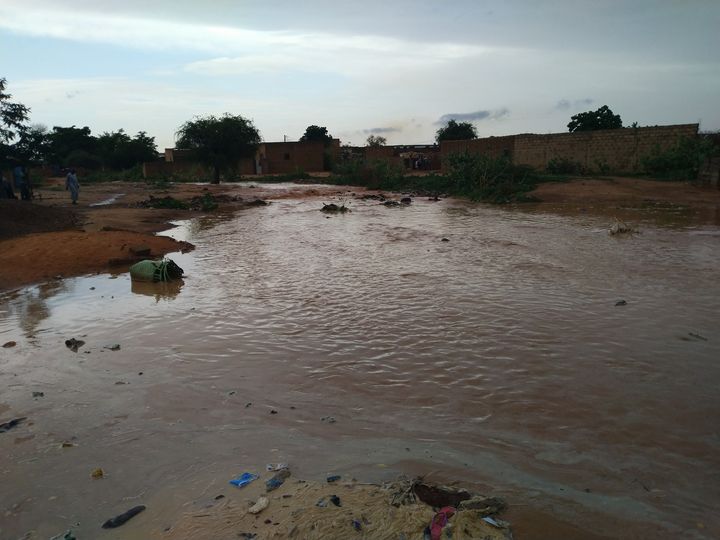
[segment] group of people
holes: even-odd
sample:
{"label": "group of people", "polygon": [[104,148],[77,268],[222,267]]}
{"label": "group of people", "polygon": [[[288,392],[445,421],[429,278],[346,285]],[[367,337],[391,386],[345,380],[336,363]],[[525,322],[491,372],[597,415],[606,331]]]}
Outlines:
{"label": "group of people", "polygon": [[[17,199],[15,190],[19,191],[21,200],[30,201],[33,197],[33,191],[32,186],[26,166],[18,164],[12,170],[12,183],[8,180],[0,173],[0,198]],[[70,169],[66,176],[65,189],[70,192],[72,204],[76,205],[78,200],[80,187],[76,171],[75,169]]]}

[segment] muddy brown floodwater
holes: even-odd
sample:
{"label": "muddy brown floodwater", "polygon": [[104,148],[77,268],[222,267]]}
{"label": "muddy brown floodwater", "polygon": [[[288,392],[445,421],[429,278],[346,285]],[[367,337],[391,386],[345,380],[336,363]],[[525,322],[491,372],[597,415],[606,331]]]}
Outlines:
{"label": "muddy brown floodwater", "polygon": [[[260,472],[268,462],[290,462],[294,477],[322,480],[332,471],[374,482],[404,474],[430,474],[435,480],[456,481],[508,499],[517,538],[545,538],[553,519],[608,538],[717,538],[720,534],[720,393],[720,334],[720,228],[715,225],[658,225],[657,213],[636,219],[641,235],[609,237],[610,216],[545,214],[529,206],[514,209],[417,198],[409,207],[387,208],[374,201],[349,200],[352,213],[326,218],[315,199],[281,199],[266,207],[184,221],[166,234],[195,244],[195,252],[171,255],[186,271],[185,281],[168,286],[133,285],[126,274],[65,279],[0,295],[0,342],[17,341],[15,348],[0,349],[0,421],[27,416],[27,422],[0,435],[0,538],[47,538],[73,526],[78,538],[159,538],[178,515],[219,492],[234,496],[226,481],[245,470]],[[149,508],[120,529],[104,532],[102,522],[140,503]],[[63,344],[70,336],[87,342],[76,355]],[[89,474],[101,466],[107,477],[96,481]],[[119,343],[117,352],[102,347]]]}

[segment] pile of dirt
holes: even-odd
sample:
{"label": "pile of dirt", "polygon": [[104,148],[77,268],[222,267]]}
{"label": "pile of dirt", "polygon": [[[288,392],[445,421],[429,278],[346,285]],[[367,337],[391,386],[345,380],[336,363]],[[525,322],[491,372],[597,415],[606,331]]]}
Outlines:
{"label": "pile of dirt", "polygon": [[132,251],[133,246],[146,246],[150,250],[144,257],[156,259],[169,252],[190,250],[194,247],[186,242],[179,242],[168,237],[127,231],[106,231],[89,233],[81,231],[62,231],[36,234],[0,241],[0,290],[54,278],[58,276],[71,276],[106,271],[112,268],[123,270],[138,259]]}
{"label": "pile of dirt", "polygon": [[26,201],[0,199],[0,240],[33,233],[60,231],[77,228],[81,222],[79,215],[71,208],[45,206]]}

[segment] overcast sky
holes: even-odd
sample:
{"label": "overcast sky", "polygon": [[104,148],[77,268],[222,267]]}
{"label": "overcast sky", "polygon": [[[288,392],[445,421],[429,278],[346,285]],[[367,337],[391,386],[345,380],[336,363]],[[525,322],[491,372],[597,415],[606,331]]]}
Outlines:
{"label": "overcast sky", "polygon": [[122,128],[131,133],[143,130],[156,137],[158,147],[172,146],[178,125],[196,115],[234,113],[253,119],[265,140],[298,139],[309,124],[323,125],[344,143],[361,145],[370,133],[385,135],[390,144],[432,142],[439,125],[450,118],[474,122],[481,136],[531,132],[565,132],[570,115],[607,105],[628,124],[650,125],[700,122],[703,130],[720,130],[720,0],[615,0],[523,1],[327,0],[268,0],[261,2],[231,0],[0,0],[0,77],[6,77],[15,100],[32,107],[31,123],[88,126],[96,133]]}

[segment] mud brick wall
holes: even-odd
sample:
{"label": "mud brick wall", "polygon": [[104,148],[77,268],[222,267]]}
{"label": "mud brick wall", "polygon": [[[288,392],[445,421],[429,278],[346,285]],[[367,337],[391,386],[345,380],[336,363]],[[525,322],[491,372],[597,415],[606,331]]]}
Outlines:
{"label": "mud brick wall", "polygon": [[378,147],[364,147],[365,155],[365,159],[366,163],[380,161],[386,162],[392,166],[404,168],[404,164],[403,160],[399,155],[395,155],[395,148],[388,146],[382,146]]}
{"label": "mud brick wall", "polygon": [[447,163],[447,159],[450,155],[467,151],[473,154],[480,154],[489,156],[495,158],[506,156],[513,160],[515,146],[515,134],[509,136],[489,137],[469,140],[451,141],[441,141],[440,146],[440,152],[441,168],[445,169]]}
{"label": "mud brick wall", "polygon": [[[213,175],[213,169],[200,163],[191,161],[175,161],[171,162],[163,161],[156,161],[143,163],[143,174],[144,178],[166,178],[174,176],[191,179],[194,178],[200,180],[211,179]],[[254,159],[241,159],[235,170],[228,174],[235,175],[250,175],[255,174],[255,164]]]}
{"label": "mud brick wall", "polygon": [[605,169],[616,172],[636,172],[641,170],[643,158],[651,154],[656,148],[667,149],[675,145],[680,138],[697,136],[698,124],[677,125],[592,131],[588,132],[552,134],[542,135],[528,134],[516,135],[513,155],[514,163],[531,166],[543,170],[551,159],[566,159],[580,164],[589,171],[599,171]]}
{"label": "mud brick wall", "polygon": [[450,154],[466,151],[496,158],[505,155],[518,165],[528,165],[540,170],[545,169],[551,159],[563,159],[578,163],[590,171],[636,172],[641,169],[643,157],[650,155],[656,148],[666,149],[675,145],[680,138],[697,136],[699,124],[682,124],[665,126],[630,128],[573,133],[541,134],[523,134],[499,137],[493,137],[462,141],[442,141],[441,146],[442,169],[447,168],[447,158]]}
{"label": "mud brick wall", "polygon": [[311,172],[319,172],[324,170],[324,158],[325,146],[323,142],[277,142],[275,143],[263,143],[258,150],[263,174],[281,174],[294,173],[298,171]]}

